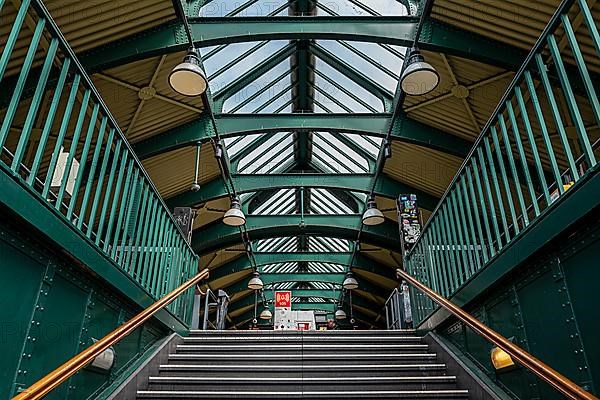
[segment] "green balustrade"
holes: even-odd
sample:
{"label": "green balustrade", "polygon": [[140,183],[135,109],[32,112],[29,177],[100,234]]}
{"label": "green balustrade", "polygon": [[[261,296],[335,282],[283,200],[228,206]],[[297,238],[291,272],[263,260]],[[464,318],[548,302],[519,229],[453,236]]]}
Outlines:
{"label": "green balustrade", "polygon": [[[494,267],[493,262],[514,241],[521,237],[587,176],[598,172],[597,162],[600,152],[600,102],[597,95],[597,85],[590,71],[597,70],[600,53],[600,37],[586,0],[563,0],[559,6],[505,93],[425,227],[419,240],[405,258],[405,265],[410,274],[429,284],[446,297],[451,298],[480,270]],[[415,323],[423,322],[437,307],[414,292],[412,296]]]}
{"label": "green balustrade", "polygon": [[[0,16],[11,24],[0,57],[0,89],[9,93],[7,103],[0,111],[0,173],[11,174],[20,184],[29,188],[35,200],[49,205],[49,212],[56,212],[85,240],[112,261],[114,265],[145,289],[151,298],[157,299],[181,284],[197,271],[197,258],[112,115],[41,0],[23,0],[13,13],[0,0]],[[167,308],[184,323],[191,322],[192,290]],[[22,39],[26,39],[26,51],[14,51]],[[27,87],[34,88],[29,94]]]}

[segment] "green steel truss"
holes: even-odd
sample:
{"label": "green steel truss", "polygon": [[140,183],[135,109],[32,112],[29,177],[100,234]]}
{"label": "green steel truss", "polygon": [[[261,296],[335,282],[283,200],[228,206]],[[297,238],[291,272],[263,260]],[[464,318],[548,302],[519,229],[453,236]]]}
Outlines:
{"label": "green steel truss", "polygon": [[[387,17],[379,16],[348,17],[308,16],[293,16],[277,17],[268,17],[211,17],[192,18],[190,22],[196,46],[201,47],[266,40],[308,40],[315,39],[359,41],[404,46],[411,46],[419,18],[410,16]],[[186,50],[188,46],[182,22],[174,21],[152,29],[89,51],[81,57],[84,66],[91,72],[159,55]],[[473,34],[432,19],[428,18],[419,41],[420,48],[459,56],[513,69],[517,68],[523,61],[525,55],[523,51],[496,41]]]}
{"label": "green steel truss", "polygon": [[[373,179],[373,174],[317,174],[283,173],[285,174],[233,174],[232,179],[237,190],[241,193],[259,192],[268,190],[300,187],[311,188],[341,189],[354,192],[368,192]],[[401,183],[382,174],[378,177],[375,187],[375,195],[395,199],[400,193],[413,193],[417,195],[421,206],[428,210],[433,210],[440,199],[406,184]],[[219,177],[202,186],[199,192],[185,192],[168,200],[167,204],[171,206],[193,206],[227,196],[227,192],[224,181]]]}
{"label": "green steel truss", "polygon": [[[362,270],[370,272],[391,280],[395,280],[395,267],[386,266],[381,264],[376,261],[361,254],[356,255],[352,261],[352,252],[254,252],[257,267],[274,264],[287,263],[291,262],[296,263],[303,263],[314,262],[344,265],[348,265],[352,262],[352,268],[356,270]],[[245,270],[251,270],[249,263],[245,256],[233,260],[225,264],[219,266],[211,270],[211,279],[214,280]]]}
{"label": "green steel truss", "polygon": [[[350,240],[355,240],[361,225],[361,215],[356,214],[334,215],[327,215],[311,214],[302,216],[297,214],[294,215],[248,215],[246,219],[246,231],[252,240],[256,240],[269,238],[305,235],[324,236]],[[242,238],[238,228],[225,225],[219,220],[194,230],[192,241],[192,248],[200,255],[205,254],[242,243]],[[398,225],[387,219],[383,224],[375,226],[365,226],[362,232],[361,240],[366,243],[393,250],[399,248]]]}
{"label": "green steel truss", "polygon": [[[284,131],[304,132],[321,131],[353,133],[377,137],[384,137],[390,128],[391,120],[391,114],[387,113],[379,114],[224,114],[216,115],[216,128],[222,138],[260,133],[268,133],[272,134]],[[403,115],[395,120],[392,129],[392,139],[415,144],[461,157],[465,156],[472,143]],[[151,137],[137,143],[134,148],[141,159],[166,152],[215,138],[215,132],[209,117],[204,115],[196,120]]]}

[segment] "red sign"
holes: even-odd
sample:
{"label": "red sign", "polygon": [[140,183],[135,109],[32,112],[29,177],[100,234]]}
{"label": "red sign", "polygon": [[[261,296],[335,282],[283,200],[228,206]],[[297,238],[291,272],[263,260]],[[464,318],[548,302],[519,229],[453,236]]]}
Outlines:
{"label": "red sign", "polygon": [[289,291],[283,291],[279,292],[275,292],[275,307],[283,307],[290,308],[291,306],[291,292]]}

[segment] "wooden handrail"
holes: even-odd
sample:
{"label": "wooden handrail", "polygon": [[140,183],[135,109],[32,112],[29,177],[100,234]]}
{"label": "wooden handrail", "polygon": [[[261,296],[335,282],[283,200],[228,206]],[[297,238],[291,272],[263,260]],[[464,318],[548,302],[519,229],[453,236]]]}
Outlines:
{"label": "wooden handrail", "polygon": [[81,369],[91,362],[104,351],[125,337],[141,325],[159,310],[165,307],[173,301],[180,295],[193,286],[209,276],[209,269],[204,269],[195,276],[153,304],[113,331],[39,380],[28,388],[13,398],[13,400],[34,400],[41,399]]}
{"label": "wooden handrail", "polygon": [[397,277],[404,279],[429,297],[436,303],[450,312],[477,333],[507,353],[515,360],[538,376],[541,379],[549,384],[568,398],[576,400],[582,399],[591,400],[599,400],[594,395],[584,390],[566,377],[550,367],[481,322],[471,315],[442,296],[420,282],[403,270],[397,269]]}

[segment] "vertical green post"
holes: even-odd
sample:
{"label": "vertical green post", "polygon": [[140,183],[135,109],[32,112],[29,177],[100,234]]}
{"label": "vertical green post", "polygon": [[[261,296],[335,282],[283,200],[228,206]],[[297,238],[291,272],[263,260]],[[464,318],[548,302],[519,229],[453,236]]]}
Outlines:
{"label": "vertical green post", "polygon": [[23,0],[20,6],[17,14],[14,21],[0,57],[0,81],[2,81],[5,72],[10,60],[11,55],[18,38],[23,23],[27,15],[28,7],[29,9],[30,0]]}
{"label": "vertical green post", "polygon": [[470,198],[470,202],[467,198],[467,204],[470,204],[472,207],[472,212],[476,227],[477,227],[477,237],[479,238],[478,242],[481,248],[481,252],[483,259],[483,264],[487,263],[488,257],[486,246],[485,239],[482,229],[480,217],[479,209],[477,205],[477,199],[475,193],[471,171],[471,167],[467,165],[465,168],[465,172],[467,179],[467,185],[469,190]]}
{"label": "vertical green post", "polygon": [[[80,186],[82,182],[87,160],[93,137],[99,111],[99,106],[97,103],[93,108],[83,148],[81,155],[79,169],[75,181],[67,213],[67,219],[71,219],[76,205]],[[78,222],[81,221],[82,216],[80,213]]]}
{"label": "vertical green post", "polygon": [[[82,229],[88,204],[95,178],[96,169],[102,148],[102,142],[107,122],[107,117],[103,117],[101,122],[96,141],[91,165],[89,171],[79,214],[78,228]],[[112,140],[112,136],[108,139],[107,148],[110,148]],[[99,182],[96,194],[98,197],[101,185]],[[93,214],[92,212],[89,220],[93,222]],[[88,225],[88,233],[91,231]],[[102,178],[103,174],[99,177]]]}
{"label": "vertical green post", "polygon": [[71,60],[68,58],[64,60],[60,75],[55,88],[52,101],[50,105],[42,131],[32,166],[27,181],[29,185],[33,186],[44,154],[46,145],[50,135],[55,117],[63,90],[68,74]]}
{"label": "vertical green post", "polygon": [[451,193],[452,202],[454,207],[454,214],[460,217],[459,232],[462,248],[461,250],[464,256],[465,264],[465,279],[467,279],[473,274],[476,269],[472,255],[471,246],[471,242],[469,236],[469,230],[467,224],[464,210],[460,196],[460,184],[457,180],[455,188]]}
{"label": "vertical green post", "polygon": [[70,120],[71,113],[74,105],[81,77],[78,73],[74,79],[72,84],[70,93],[65,110],[64,111],[63,117],[54,149],[47,172],[42,195],[44,198],[48,198],[48,196],[56,165],[64,140],[65,136]]}
{"label": "vertical green post", "polygon": [[[502,150],[498,139],[498,135],[494,126],[491,126],[491,134],[494,147],[497,159],[508,204],[515,235],[520,232],[517,216],[516,210],[514,205],[513,196],[507,174],[502,154]],[[510,238],[506,241],[510,240]]]}
{"label": "vertical green post", "polygon": [[525,129],[526,134],[531,148],[535,166],[538,174],[538,177],[547,205],[551,203],[548,188],[548,184],[545,178],[545,173],[541,161],[534,136],[526,106],[522,94],[520,87],[515,87],[515,94]]}
{"label": "vertical green post", "polygon": [[71,141],[70,147],[64,169],[55,205],[56,209],[60,211],[65,192],[68,182],[73,162],[77,149],[79,143],[79,139],[85,118],[90,96],[90,90],[86,90],[84,94],[80,108],[80,111],[77,119],[75,129]]}
{"label": "vertical green post", "polygon": [[452,190],[447,197],[449,211],[455,238],[455,251],[459,253],[463,263],[459,263],[459,286],[468,278],[469,262],[467,255],[467,251],[465,248],[465,243],[463,235],[463,227],[458,212],[454,194],[456,190]]}
{"label": "vertical green post", "polygon": [[142,178],[142,200],[138,217],[134,220],[135,226],[135,232],[130,239],[130,248],[124,263],[123,265],[127,266],[128,273],[132,276],[137,277],[137,273],[135,269],[138,251],[141,241],[143,230],[146,226],[148,217],[149,197],[149,188],[144,184],[144,180]]}
{"label": "vertical green post", "polygon": [[13,171],[18,172],[18,169],[24,155],[35,121],[38,116],[39,107],[43,98],[44,98],[46,85],[53,62],[58,46],[58,39],[52,39],[49,46],[39,79],[33,96],[29,108],[22,130],[17,147],[15,151],[11,167]]}
{"label": "vertical green post", "polygon": [[[520,181],[512,151],[507,129],[504,120],[504,116],[500,112],[498,119],[501,130],[502,135],[506,153],[513,180],[514,186],[517,196],[521,210],[521,214],[524,222],[524,228],[529,224],[529,220],[525,203],[521,187]],[[516,233],[520,230],[517,223]]]}
{"label": "vertical green post", "polygon": [[[21,70],[8,107],[2,124],[0,128],[0,150],[3,147],[10,130],[13,120],[18,108],[22,93],[24,89],[28,75],[34,60],[36,52],[45,24],[45,19],[41,18],[38,22],[30,42],[29,47],[22,65]],[[4,70],[2,63],[3,59],[0,63],[0,81]]]}
{"label": "vertical green post", "polygon": [[[113,232],[114,221],[117,214],[117,205],[119,205],[122,199],[121,193],[123,180],[128,162],[129,155],[125,149],[122,155],[117,177],[117,181],[114,187],[114,193],[112,196],[112,202],[109,210],[107,227],[103,242],[104,242],[103,249],[107,253],[111,243],[111,239]],[[120,205],[119,209],[122,210],[124,207]],[[104,218],[108,217],[104,214]]]}
{"label": "vertical green post", "polygon": [[549,134],[537,93],[530,71],[525,71],[524,75],[525,79],[533,106],[541,131],[541,135],[543,139],[554,178],[560,194],[564,192],[563,184],[558,164],[557,163],[556,157]]}
{"label": "vertical green post", "polygon": [[550,34],[547,39],[552,57],[554,60],[565,98],[567,104],[572,118],[575,124],[575,127],[578,134],[580,143],[582,147],[585,158],[588,164],[588,168],[594,167],[596,163],[596,159],[588,137],[586,129],[574,94],[565,68],[554,35]]}
{"label": "vertical green post", "polygon": [[[478,146],[477,152],[479,163],[481,167],[481,174],[483,179],[483,183],[485,190],[486,195],[490,210],[490,213],[489,213],[495,235],[498,252],[502,247],[502,242],[500,234],[496,211],[496,206],[494,202],[491,190],[491,186],[489,181],[488,172],[485,159],[484,159],[482,146]],[[492,250],[494,247],[492,244]]]}
{"label": "vertical green post", "polygon": [[[133,205],[136,200],[136,197],[140,196],[138,189],[140,186],[139,173],[139,169],[136,167],[134,170],[132,181],[129,190],[129,194],[127,202],[127,206],[125,220],[125,224],[122,230],[121,239],[119,240],[116,236],[114,246],[117,247],[119,243],[120,243],[121,247],[120,253],[114,253],[114,258],[124,269],[125,265],[122,262],[124,258],[124,254],[127,241],[127,234],[129,230],[129,226],[132,218],[133,209]],[[136,223],[135,218],[134,220],[134,224]],[[133,228],[135,231],[135,226]],[[117,224],[120,225],[120,222]]]}
{"label": "vertical green post", "polygon": [[110,240],[109,232],[113,231],[110,228],[107,233],[107,243],[110,243],[112,248],[111,257],[114,261],[117,261],[116,257],[117,247],[118,247],[120,234],[123,227],[123,219],[127,210],[130,206],[129,202],[130,192],[135,190],[135,180],[131,179],[135,160],[131,159],[128,164],[123,192],[119,204],[118,216],[116,226],[115,226],[113,239]]}
{"label": "vertical green post", "polygon": [[458,196],[461,208],[464,209],[469,225],[469,229],[467,230],[471,233],[472,239],[472,253],[474,260],[474,268],[472,271],[472,275],[481,268],[481,258],[478,249],[479,243],[477,239],[477,233],[475,229],[473,214],[470,204],[466,183],[466,173],[465,171],[460,179],[460,184],[457,184],[457,188],[460,192]]}
{"label": "vertical green post", "polygon": [[[100,218],[96,234],[96,238],[95,243],[99,245],[102,238],[102,235],[105,222],[108,217],[107,213],[110,200],[111,193],[115,176],[121,153],[122,140],[118,139],[116,144],[110,171],[108,177],[107,185],[106,185],[104,197],[100,214]],[[100,186],[97,190],[101,190]]]}
{"label": "vertical green post", "polygon": [[[474,176],[476,185],[476,193],[478,196],[480,202],[481,212],[481,216],[485,230],[486,237],[490,255],[490,258],[495,255],[495,248],[492,237],[491,230],[489,222],[490,215],[488,213],[483,192],[481,180],[479,174],[479,170],[475,154],[471,160],[472,164],[473,176]],[[485,243],[483,236],[482,238],[482,242]]]}
{"label": "vertical green post", "polygon": [[[498,207],[500,212],[501,220],[505,237],[505,243],[507,244],[510,240],[510,235],[506,216],[504,203],[498,180],[497,172],[495,166],[494,160],[492,155],[490,142],[489,140],[489,136],[487,136],[483,139],[486,152],[487,162],[489,166],[495,193],[498,203]],[[502,247],[502,242],[499,237],[499,247]],[[493,134],[495,135],[495,131]]]}
{"label": "vertical green post", "polygon": [[517,150],[521,161],[521,166],[524,174],[526,185],[528,189],[534,211],[535,218],[540,214],[537,197],[530,174],[527,160],[521,140],[521,136],[511,101],[509,99],[506,103],[509,119],[511,123],[513,133]]}

